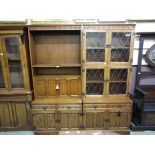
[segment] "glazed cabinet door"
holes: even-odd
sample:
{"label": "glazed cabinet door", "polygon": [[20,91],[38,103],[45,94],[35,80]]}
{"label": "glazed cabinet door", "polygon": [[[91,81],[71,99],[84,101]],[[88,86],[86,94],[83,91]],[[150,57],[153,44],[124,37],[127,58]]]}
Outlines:
{"label": "glazed cabinet door", "polygon": [[5,60],[7,76],[8,80],[8,85],[9,89],[23,89],[24,87],[24,79],[25,77],[23,75],[23,57],[22,48],[21,43],[22,45],[21,39],[19,35],[5,35],[1,36],[1,41],[3,53],[4,54],[3,56]]}
{"label": "glazed cabinet door", "polygon": [[121,31],[116,31],[118,32],[111,32],[110,35],[110,40],[111,42],[109,47],[110,49],[109,58],[111,63],[124,64],[127,62],[130,62],[132,53],[132,48],[131,50],[133,42],[132,41],[132,32],[128,31],[123,31],[125,32]]}

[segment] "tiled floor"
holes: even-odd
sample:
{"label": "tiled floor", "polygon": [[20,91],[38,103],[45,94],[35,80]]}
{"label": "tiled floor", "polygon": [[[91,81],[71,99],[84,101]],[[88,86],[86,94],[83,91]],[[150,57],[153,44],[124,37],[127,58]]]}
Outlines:
{"label": "tiled floor", "polygon": [[[65,131],[58,133],[61,135],[117,135],[111,132],[106,132],[106,133],[102,131],[98,130],[100,131],[95,130],[97,131],[90,131],[86,130],[82,131]],[[7,132],[0,132],[0,135],[34,135],[34,132],[32,131],[11,131]],[[132,132],[131,130],[130,135],[155,135],[155,131],[140,131]]]}

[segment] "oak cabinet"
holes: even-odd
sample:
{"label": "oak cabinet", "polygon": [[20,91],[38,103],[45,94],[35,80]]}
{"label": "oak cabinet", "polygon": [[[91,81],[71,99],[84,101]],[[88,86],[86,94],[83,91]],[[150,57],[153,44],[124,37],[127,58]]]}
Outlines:
{"label": "oak cabinet", "polygon": [[[124,130],[129,131],[131,120],[132,102],[129,98],[129,94],[131,73],[131,63],[132,61],[134,24],[95,24],[69,25],[32,25],[28,26],[31,64],[32,76],[33,80],[34,98],[32,103],[33,119],[36,129],[37,130],[54,130],[85,129],[117,130],[123,131]],[[77,104],[81,106],[76,109],[73,108],[67,109],[68,104],[73,106]],[[43,107],[56,106],[55,108],[47,109]],[[75,101],[77,96],[81,101],[80,103]],[[34,108],[41,105],[41,108],[37,110]]]}
{"label": "oak cabinet", "polygon": [[13,26],[7,27],[7,25],[4,29],[4,26],[0,26],[0,102],[1,118],[0,129],[5,129],[3,128],[10,129],[26,129],[31,128],[31,114],[30,107],[29,105],[32,99],[32,94],[30,78],[29,63],[27,49],[26,39],[26,35],[23,27],[17,28],[19,27]]}

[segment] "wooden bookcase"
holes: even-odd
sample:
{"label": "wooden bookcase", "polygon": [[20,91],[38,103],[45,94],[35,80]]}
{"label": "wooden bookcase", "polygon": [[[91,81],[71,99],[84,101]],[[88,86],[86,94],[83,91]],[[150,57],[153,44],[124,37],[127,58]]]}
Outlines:
{"label": "wooden bookcase", "polygon": [[5,130],[30,129],[32,125],[31,116],[30,106],[32,99],[32,95],[29,70],[27,69],[29,68],[28,61],[28,55],[26,43],[27,42],[23,39],[26,39],[26,35],[23,26],[0,26],[0,130]]}
{"label": "wooden bookcase", "polygon": [[29,31],[29,40],[31,60],[31,65],[33,81],[34,97],[32,104],[34,126],[37,131],[43,131],[77,129],[91,129],[114,130],[114,131],[127,133],[131,124],[132,102],[129,98],[129,94],[131,73],[131,67],[133,47],[133,42],[134,24],[107,24],[103,25],[99,24],[93,25],[32,25],[28,27]]}

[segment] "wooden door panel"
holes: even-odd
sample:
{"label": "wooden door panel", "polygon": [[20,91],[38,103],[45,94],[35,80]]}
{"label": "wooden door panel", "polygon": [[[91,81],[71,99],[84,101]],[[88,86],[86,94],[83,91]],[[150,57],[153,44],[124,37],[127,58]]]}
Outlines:
{"label": "wooden door panel", "polygon": [[57,94],[56,90],[56,86],[58,82],[54,79],[52,80],[48,80],[48,96],[56,96]]}
{"label": "wooden door panel", "polygon": [[118,112],[110,112],[109,115],[109,126],[110,128],[113,127],[111,128],[115,127],[113,128],[118,127],[118,122],[119,124],[118,120],[119,122],[118,117]]}
{"label": "wooden door panel", "polygon": [[80,95],[81,93],[81,81],[78,79],[72,79],[74,80],[70,80],[70,91],[71,95]]}
{"label": "wooden door panel", "polygon": [[86,115],[85,118],[86,116],[85,121],[85,128],[89,129],[90,128],[94,128],[95,124],[94,123],[94,113],[90,112],[88,112],[84,115]]}
{"label": "wooden door panel", "polygon": [[47,126],[46,127],[50,129],[55,129],[56,127],[56,120],[55,122],[56,118],[54,111],[53,113],[47,113],[46,116],[47,122]]}
{"label": "wooden door panel", "polygon": [[46,96],[46,91],[45,80],[43,79],[44,80],[38,79],[40,80],[37,79],[35,80],[34,81],[34,88],[35,94],[37,97]]}
{"label": "wooden door panel", "polygon": [[80,126],[79,125],[80,121],[79,123],[79,117],[80,117],[78,113],[70,113],[69,116],[69,128],[77,128],[77,130]]}
{"label": "wooden door panel", "polygon": [[35,128],[39,129],[43,128],[41,129],[45,129],[45,117],[44,113],[36,113],[33,117],[33,121]]}
{"label": "wooden door panel", "polygon": [[14,105],[13,103],[14,109],[14,115],[17,115],[15,116],[16,120],[16,125],[22,127],[28,126],[29,122],[28,121],[28,116],[27,112],[26,103],[15,103]]}
{"label": "wooden door panel", "polygon": [[129,127],[130,123],[130,114],[126,112],[121,112],[119,120],[119,127]]}
{"label": "wooden door panel", "polygon": [[96,115],[96,127],[99,128],[103,128],[105,126],[106,114],[105,112],[97,112]]}
{"label": "wooden door panel", "polygon": [[59,95],[68,95],[68,88],[69,90],[68,84],[68,80],[62,79],[59,81],[59,87],[60,87],[59,91]]}
{"label": "wooden door panel", "polygon": [[14,127],[15,125],[13,121],[13,118],[11,104],[9,103],[3,103],[5,104],[0,104],[0,127]]}
{"label": "wooden door panel", "polygon": [[61,113],[60,116],[60,129],[67,128],[69,128],[68,121],[69,123],[69,113]]}

